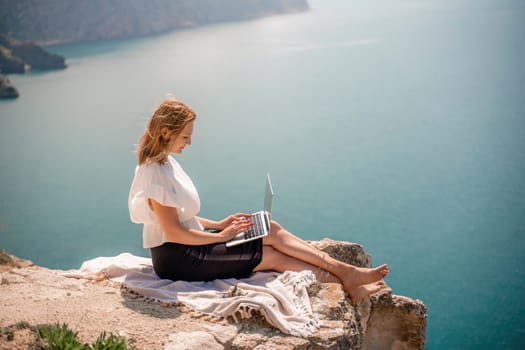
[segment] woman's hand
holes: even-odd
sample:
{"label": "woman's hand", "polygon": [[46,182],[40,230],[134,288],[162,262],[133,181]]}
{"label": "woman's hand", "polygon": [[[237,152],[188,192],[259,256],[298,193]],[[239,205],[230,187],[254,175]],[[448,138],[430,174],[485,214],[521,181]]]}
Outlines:
{"label": "woman's hand", "polygon": [[232,225],[233,222],[241,220],[249,219],[251,216],[250,214],[242,213],[236,213],[225,218],[218,223],[218,227],[216,227],[220,230],[225,230],[228,226]]}
{"label": "woman's hand", "polygon": [[241,214],[242,216],[235,216],[239,214],[237,214],[230,216],[234,218],[230,219],[230,217],[224,219],[232,222],[228,226],[218,233],[225,241],[232,239],[239,234],[246,231],[253,225],[250,220],[247,219],[246,214]]}

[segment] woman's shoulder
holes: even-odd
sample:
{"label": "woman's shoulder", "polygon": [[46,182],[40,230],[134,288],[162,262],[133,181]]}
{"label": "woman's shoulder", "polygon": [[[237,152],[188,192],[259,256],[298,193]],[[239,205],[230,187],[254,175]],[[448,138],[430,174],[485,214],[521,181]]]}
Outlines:
{"label": "woman's shoulder", "polygon": [[159,180],[163,179],[166,180],[172,180],[179,175],[182,171],[182,169],[178,163],[174,158],[170,156],[165,163],[151,162],[145,163],[137,166],[135,173],[135,177],[148,178]]}
{"label": "woman's shoulder", "polygon": [[166,170],[166,164],[162,164],[155,162],[148,162],[143,164],[137,165],[135,171],[135,177],[142,178],[157,178],[165,176],[168,172]]}
{"label": "woman's shoulder", "polygon": [[170,156],[167,161],[163,163],[155,162],[146,162],[142,164],[137,165],[136,171],[140,171],[150,172],[155,171],[162,171],[167,169],[171,169],[173,167],[173,163],[170,160]]}

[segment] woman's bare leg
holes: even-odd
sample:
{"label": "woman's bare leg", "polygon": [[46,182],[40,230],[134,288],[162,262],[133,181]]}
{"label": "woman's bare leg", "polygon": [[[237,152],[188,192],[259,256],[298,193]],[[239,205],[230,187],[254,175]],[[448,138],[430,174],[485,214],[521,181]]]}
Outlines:
{"label": "woman's bare leg", "polygon": [[320,283],[341,283],[340,279],[329,272],[307,263],[284,254],[275,249],[270,246],[263,246],[263,257],[261,263],[253,271],[264,271],[273,270],[279,272],[292,271],[301,272],[299,271],[309,270],[313,272]]}
{"label": "woman's bare leg", "polygon": [[[273,270],[279,272],[290,271],[294,271],[298,272],[306,270],[310,270],[315,274],[318,281],[322,283],[342,283],[340,279],[329,272],[318,267],[284,254],[270,246],[266,245],[263,248],[263,257],[261,263],[253,271],[264,271]],[[354,286],[348,289],[344,288],[348,293],[353,302],[357,302],[380,290],[380,289],[384,287],[381,280],[373,283]]]}
{"label": "woman's bare leg", "polygon": [[389,272],[387,264],[374,268],[363,268],[344,263],[333,258],[304,241],[286,230],[276,222],[272,221],[271,226],[271,233],[263,239],[263,244],[267,245],[284,254],[309,264],[327,271],[338,278],[347,292],[359,286],[376,282],[382,280]]}

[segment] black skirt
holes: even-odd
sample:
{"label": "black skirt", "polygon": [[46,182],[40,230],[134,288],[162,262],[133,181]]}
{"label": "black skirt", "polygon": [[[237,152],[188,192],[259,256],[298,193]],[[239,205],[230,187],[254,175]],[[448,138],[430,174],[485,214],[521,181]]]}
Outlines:
{"label": "black skirt", "polygon": [[232,247],[226,247],[225,243],[219,243],[197,246],[174,243],[169,242],[157,247],[151,248],[152,261],[155,272],[159,277],[164,279],[192,281],[207,281],[216,279],[248,277],[262,260],[262,238]]}

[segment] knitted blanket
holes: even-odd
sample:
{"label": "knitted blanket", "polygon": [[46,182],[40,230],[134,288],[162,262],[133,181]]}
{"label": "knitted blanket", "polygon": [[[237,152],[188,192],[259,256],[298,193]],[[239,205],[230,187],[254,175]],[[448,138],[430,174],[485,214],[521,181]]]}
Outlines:
{"label": "knitted blanket", "polygon": [[318,329],[318,321],[312,311],[307,289],[316,280],[314,275],[311,271],[277,273],[271,272],[259,272],[246,279],[222,279],[206,282],[195,282],[175,281],[160,279],[154,272],[150,258],[140,257],[127,253],[123,253],[114,257],[100,257],[84,262],[79,270],[67,272],[66,276],[86,278],[103,277],[121,283],[127,288],[145,297],[151,298],[164,302],[175,302],[184,304],[194,310],[208,314],[225,317],[242,318],[249,317],[252,312],[259,312],[272,325],[287,334],[303,337],[310,335]]}

